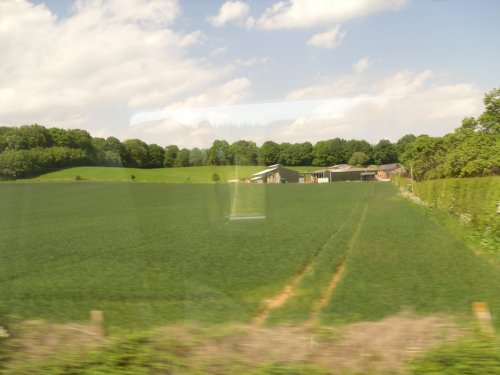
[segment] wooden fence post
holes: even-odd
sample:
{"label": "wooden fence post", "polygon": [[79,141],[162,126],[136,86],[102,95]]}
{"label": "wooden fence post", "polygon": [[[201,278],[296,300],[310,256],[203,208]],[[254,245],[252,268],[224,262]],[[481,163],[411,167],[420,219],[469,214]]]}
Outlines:
{"label": "wooden fence post", "polygon": [[474,302],[473,305],[474,314],[478,322],[479,326],[481,332],[485,334],[491,335],[495,332],[491,320],[491,314],[489,310],[487,302]]}
{"label": "wooden fence post", "polygon": [[104,321],[103,311],[96,310],[92,310],[90,313],[90,324],[92,331],[96,336],[100,338],[104,338],[104,334],[103,319]]}

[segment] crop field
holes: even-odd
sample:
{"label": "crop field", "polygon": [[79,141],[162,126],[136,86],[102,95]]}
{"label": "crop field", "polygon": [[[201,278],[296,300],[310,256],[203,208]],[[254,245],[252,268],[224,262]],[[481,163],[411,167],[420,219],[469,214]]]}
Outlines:
{"label": "crop field", "polygon": [[[220,181],[223,182],[235,179],[244,179],[266,168],[265,166],[204,166],[200,167],[168,168],[145,169],[135,168],[107,167],[78,167],[65,169],[45,174],[38,177],[35,179],[42,181],[63,180],[75,180],[77,175],[84,180],[97,181],[130,181],[133,174],[135,177],[134,182],[156,182],[179,183],[213,183],[212,177],[215,172],[220,177]],[[300,171],[310,171],[320,169],[320,167],[291,167],[292,169]]]}
{"label": "crop field", "polygon": [[312,185],[286,184],[282,185],[121,183],[76,181],[52,183],[0,183],[0,308],[23,319],[41,318],[57,322],[87,320],[89,310],[103,310],[109,327],[142,327],[188,321],[284,324],[317,320],[324,323],[378,319],[408,308],[420,313],[446,313],[469,317],[472,301],[488,301],[498,327],[500,310],[500,269],[472,252],[445,229],[429,219],[421,208],[399,197],[393,185],[381,183],[344,183]]}

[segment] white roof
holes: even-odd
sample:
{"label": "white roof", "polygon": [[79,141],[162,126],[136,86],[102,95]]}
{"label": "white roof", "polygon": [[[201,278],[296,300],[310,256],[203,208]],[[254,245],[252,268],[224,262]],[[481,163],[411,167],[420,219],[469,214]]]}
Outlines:
{"label": "white roof", "polygon": [[268,173],[273,171],[277,169],[278,165],[274,165],[276,166],[271,166],[267,169],[260,172],[258,172],[252,175],[253,176],[260,176]]}

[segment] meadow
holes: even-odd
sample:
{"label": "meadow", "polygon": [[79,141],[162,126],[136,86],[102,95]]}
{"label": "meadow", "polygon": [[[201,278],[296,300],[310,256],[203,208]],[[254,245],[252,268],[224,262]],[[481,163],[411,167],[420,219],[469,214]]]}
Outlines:
{"label": "meadow", "polygon": [[[264,301],[277,295],[302,268],[304,272],[286,303],[270,312],[267,324],[284,324],[308,321],[317,315],[323,323],[374,320],[408,309],[421,313],[444,313],[470,317],[470,303],[479,299],[489,302],[494,318],[500,313],[500,269],[475,254],[448,231],[428,218],[422,208],[398,196],[394,185],[381,183],[344,183],[311,185],[287,184],[281,185],[120,183],[76,181],[52,183],[0,183],[0,240],[2,261],[0,265],[0,305],[6,311],[23,319],[42,318],[53,322],[86,321],[91,309],[104,310],[108,327],[147,327],[169,323],[192,321],[215,323],[252,321],[262,308]],[[313,311],[340,265],[345,267],[339,282],[320,311]],[[230,220],[254,215],[263,219]]]}
{"label": "meadow", "polygon": [[[221,182],[238,179],[244,179],[266,168],[265,166],[203,166],[199,167],[171,168],[157,168],[153,169],[133,168],[111,167],[79,167],[64,169],[42,175],[33,180],[44,181],[62,181],[75,180],[78,175],[82,180],[96,181],[130,181],[133,174],[135,177],[134,182],[155,182],[178,183],[210,183],[214,182],[212,178],[214,173],[218,175]],[[291,167],[292,169],[300,171],[310,171],[320,169],[320,167]]]}

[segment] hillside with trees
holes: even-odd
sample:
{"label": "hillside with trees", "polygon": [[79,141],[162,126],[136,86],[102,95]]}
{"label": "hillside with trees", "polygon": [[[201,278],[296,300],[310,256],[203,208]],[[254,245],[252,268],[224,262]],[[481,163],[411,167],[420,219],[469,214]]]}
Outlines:
{"label": "hillside with trees", "polygon": [[269,165],[279,163],[290,166],[327,166],[346,163],[354,165],[386,164],[400,162],[413,171],[414,178],[420,180],[453,177],[465,177],[495,175],[500,174],[500,89],[495,89],[484,95],[485,110],[478,118],[466,117],[455,131],[442,137],[407,134],[394,143],[384,139],[373,145],[364,140],[347,140],[339,138],[319,141],[313,145],[309,142],[279,144],[273,141],[266,141],[259,147],[253,141],[239,140],[231,144],[224,140],[215,140],[209,149],[192,148],[180,148],[176,145],[161,146],[156,144],[148,144],[138,139],[129,139],[122,142],[114,137],[103,138],[93,137],[86,130],[49,128],[37,124],[18,127],[0,127],[0,178],[7,179],[25,178],[60,169],[77,166],[119,166],[141,168],[168,168],[213,165]]}

